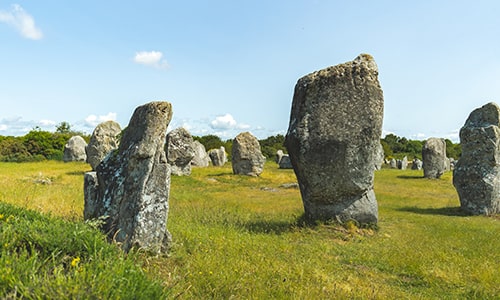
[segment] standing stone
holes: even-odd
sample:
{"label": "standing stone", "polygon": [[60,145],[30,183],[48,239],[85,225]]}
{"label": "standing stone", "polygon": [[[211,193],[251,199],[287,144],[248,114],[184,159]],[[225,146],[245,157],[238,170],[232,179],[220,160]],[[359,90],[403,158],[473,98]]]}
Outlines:
{"label": "standing stone", "polygon": [[232,152],[232,168],[234,174],[240,174],[254,176],[259,176],[263,172],[264,164],[266,160],[265,156],[261,152],[261,148],[257,138],[248,132],[243,132],[238,135],[233,141]]}
{"label": "standing stone", "polygon": [[203,144],[202,144],[198,141],[194,141],[192,147],[194,151],[194,156],[192,160],[191,159],[191,164],[192,166],[201,167],[205,167],[209,166],[210,159],[206,150]]}
{"label": "standing stone", "polygon": [[86,149],[87,144],[84,139],[80,136],[72,136],[68,141],[64,148],[63,157],[63,161],[65,162],[76,161],[81,161],[85,162],[87,157],[86,154],[85,147]]}
{"label": "standing stone", "polygon": [[462,146],[462,154],[455,166],[453,176],[453,183],[458,193],[462,209],[467,212],[474,215],[481,214],[488,215],[500,213],[500,107],[495,103],[489,103],[475,110],[471,113],[460,131],[460,142]]}
{"label": "standing stone", "polygon": [[277,150],[275,158],[276,163],[280,164],[279,163],[284,154],[283,150]]}
{"label": "standing stone", "polygon": [[412,162],[412,168],[410,169],[415,170],[421,170],[423,165],[422,161],[417,158],[413,158],[415,159]]}
{"label": "standing stone", "polygon": [[397,160],[397,165],[398,169],[402,170],[406,170],[408,165],[408,160],[406,155],[402,160]]}
{"label": "standing stone", "polygon": [[389,163],[390,164],[390,168],[395,169],[397,168],[397,160],[393,158],[392,158]]}
{"label": "standing stone", "polygon": [[85,196],[84,211],[84,219],[105,219],[101,229],[107,234],[109,239],[118,242],[124,251],[128,252],[132,247],[136,247],[157,253],[166,251],[171,243],[171,237],[166,227],[169,206],[170,172],[170,167],[167,162],[165,150],[166,131],[172,115],[171,103],[166,102],[153,102],[137,107],[124,133],[119,148],[106,157],[102,163],[98,165],[96,171],[86,173],[84,180],[84,192]]}
{"label": "standing stone", "polygon": [[361,223],[376,223],[378,219],[378,206],[373,188],[374,180],[374,165],[378,163],[383,114],[383,93],[378,80],[378,68],[373,58],[366,54],[361,54],[354,61],[317,71],[299,79],[295,87],[289,126],[286,138],[286,144],[300,187],[306,218],[313,220],[323,220],[336,219],[342,221],[353,219]]}
{"label": "standing stone", "polygon": [[284,154],[280,160],[279,163],[279,169],[292,169],[293,167],[290,159],[289,154]]}
{"label": "standing stone", "polygon": [[101,123],[95,128],[91,137],[89,143],[86,148],[87,161],[91,166],[93,170],[96,170],[97,165],[104,159],[107,154],[113,150],[117,149],[119,145],[119,136],[121,132],[121,127],[117,122],[113,121],[107,121],[102,123]]}
{"label": "standing stone", "polygon": [[441,177],[445,170],[446,162],[446,144],[444,139],[440,138],[429,138],[424,144],[422,150],[422,154],[424,174],[424,178],[431,178],[436,179]]}
{"label": "standing stone", "polygon": [[191,162],[195,155],[193,145],[193,139],[190,133],[183,127],[178,128],[173,130],[167,134],[166,140],[166,144],[167,160],[171,167],[171,174],[179,176],[189,176],[191,173]]}
{"label": "standing stone", "polygon": [[227,161],[227,155],[223,146],[222,146],[218,149],[212,149],[208,151],[208,154],[212,162],[212,165],[215,166],[224,166],[224,165]]}

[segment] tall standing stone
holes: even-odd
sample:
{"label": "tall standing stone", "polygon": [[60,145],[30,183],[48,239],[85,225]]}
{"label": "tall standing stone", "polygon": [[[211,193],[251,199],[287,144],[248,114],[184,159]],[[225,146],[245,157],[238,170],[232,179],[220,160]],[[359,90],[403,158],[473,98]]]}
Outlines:
{"label": "tall standing stone", "polygon": [[455,166],[453,176],[453,183],[458,193],[462,209],[467,212],[474,215],[481,214],[487,215],[500,213],[500,107],[495,103],[488,103],[480,108],[476,109],[471,113],[460,131],[460,142],[462,146],[462,154]]}
{"label": "tall standing stone", "polygon": [[264,164],[266,160],[265,156],[261,152],[261,148],[259,142],[255,136],[248,132],[243,132],[236,136],[233,141],[232,152],[232,168],[234,174],[240,174],[254,176],[258,176],[262,173],[264,168]]}
{"label": "tall standing stone", "polygon": [[121,127],[117,122],[113,121],[105,121],[107,122],[100,123],[94,130],[90,139],[89,143],[86,148],[87,161],[91,166],[94,171],[97,166],[105,157],[109,152],[118,148],[119,144],[119,136],[121,132]]}
{"label": "tall standing stone", "polygon": [[80,136],[72,136],[68,141],[64,148],[63,157],[63,161],[65,162],[76,161],[80,161],[85,162],[87,157],[85,149],[87,145],[86,141]]}
{"label": "tall standing stone", "polygon": [[167,162],[165,150],[166,131],[172,115],[171,103],[166,102],[153,102],[137,107],[124,133],[119,148],[106,157],[104,161],[98,165],[96,172],[89,172],[85,174],[84,187],[85,200],[84,209],[84,219],[91,219],[104,218],[102,229],[110,239],[119,243],[124,251],[128,251],[133,247],[137,247],[158,253],[166,251],[172,238],[166,228],[169,205],[170,173],[170,167]]}
{"label": "tall standing stone", "polygon": [[445,171],[446,163],[446,144],[444,139],[440,138],[429,138],[424,144],[422,148],[422,155],[424,175],[425,178],[430,178],[435,179],[440,178]]}
{"label": "tall standing stone", "polygon": [[367,54],[362,54],[353,61],[327,68],[310,74],[298,80],[295,88],[288,131],[286,137],[286,144],[300,187],[306,218],[313,220],[338,219],[342,221],[353,219],[361,223],[376,223],[378,219],[378,206],[373,188],[374,178],[374,166],[379,162],[383,114],[383,93],[378,80],[378,68],[373,58]]}
{"label": "tall standing stone", "polygon": [[210,159],[206,150],[205,146],[201,143],[199,141],[195,140],[192,145],[194,152],[194,156],[192,160],[191,161],[191,165],[194,166],[201,167],[205,167],[209,166],[210,160]]}
{"label": "tall standing stone", "polygon": [[195,154],[193,146],[193,139],[190,133],[183,127],[180,127],[175,129],[168,133],[166,138],[166,142],[167,162],[171,165],[171,169],[172,175],[183,176],[189,176],[191,173],[191,162]]}

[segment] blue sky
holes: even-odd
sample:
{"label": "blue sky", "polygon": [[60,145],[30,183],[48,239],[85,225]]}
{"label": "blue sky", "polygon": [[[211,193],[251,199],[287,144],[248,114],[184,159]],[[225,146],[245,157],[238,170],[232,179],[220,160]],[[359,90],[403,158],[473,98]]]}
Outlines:
{"label": "blue sky", "polygon": [[184,125],[194,135],[216,134],[225,139],[232,138],[241,131],[249,131],[260,138],[286,133],[295,82],[301,77],[316,70],[351,60],[361,53],[373,55],[379,67],[379,78],[385,97],[384,131],[414,139],[424,139],[432,136],[449,138],[458,142],[458,132],[472,110],[488,102],[500,102],[500,17],[500,1],[357,1],[295,0],[281,1],[63,1],[47,0],[43,1],[0,1],[0,135],[22,135],[36,126],[52,131],[59,122],[66,121],[75,129],[90,133],[99,122],[112,118],[125,127],[136,107],[153,100],[166,100],[173,104],[174,116],[169,129]]}

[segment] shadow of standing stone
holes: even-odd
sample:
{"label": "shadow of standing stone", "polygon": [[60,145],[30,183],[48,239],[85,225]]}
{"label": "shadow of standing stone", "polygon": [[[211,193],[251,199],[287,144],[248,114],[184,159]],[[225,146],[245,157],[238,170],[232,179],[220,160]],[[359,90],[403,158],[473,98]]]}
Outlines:
{"label": "shadow of standing stone", "polygon": [[353,219],[362,224],[377,223],[378,217],[378,208],[373,187],[375,166],[380,160],[380,139],[382,131],[383,107],[383,93],[378,80],[378,69],[373,58],[367,54],[361,54],[354,61],[327,68],[310,74],[299,79],[295,87],[289,126],[286,138],[286,144],[300,187],[306,218],[312,220],[320,220],[337,219],[342,221]]}
{"label": "shadow of standing stone", "polygon": [[89,172],[85,174],[84,187],[85,200],[84,213],[84,219],[103,219],[104,223],[101,229],[108,235],[109,239],[120,243],[123,250],[127,252],[133,247],[141,248],[149,251],[158,253],[167,251],[171,242],[171,237],[166,227],[169,205],[170,173],[170,167],[167,162],[165,150],[166,131],[172,115],[171,103],[166,102],[153,102],[137,107],[124,133],[119,148],[106,157],[97,167],[96,172]]}

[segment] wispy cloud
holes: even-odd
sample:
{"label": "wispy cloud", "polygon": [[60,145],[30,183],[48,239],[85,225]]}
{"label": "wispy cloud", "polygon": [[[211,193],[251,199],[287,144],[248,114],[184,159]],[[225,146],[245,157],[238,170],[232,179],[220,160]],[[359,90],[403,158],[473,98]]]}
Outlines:
{"label": "wispy cloud", "polygon": [[14,117],[8,118],[0,119],[0,135],[7,136],[20,136],[24,135],[35,128],[39,128],[43,130],[54,131],[56,122],[51,120],[24,120],[20,117]]}
{"label": "wispy cloud", "polygon": [[134,62],[148,66],[160,69],[164,69],[168,67],[168,63],[163,59],[162,61],[163,54],[162,52],[156,51],[142,51],[136,53],[134,58]]}
{"label": "wispy cloud", "polygon": [[9,11],[0,10],[0,21],[9,25],[13,27],[20,32],[23,37],[34,40],[39,40],[43,38],[43,32],[38,28],[36,26],[34,18],[29,14],[18,4],[14,4]]}

